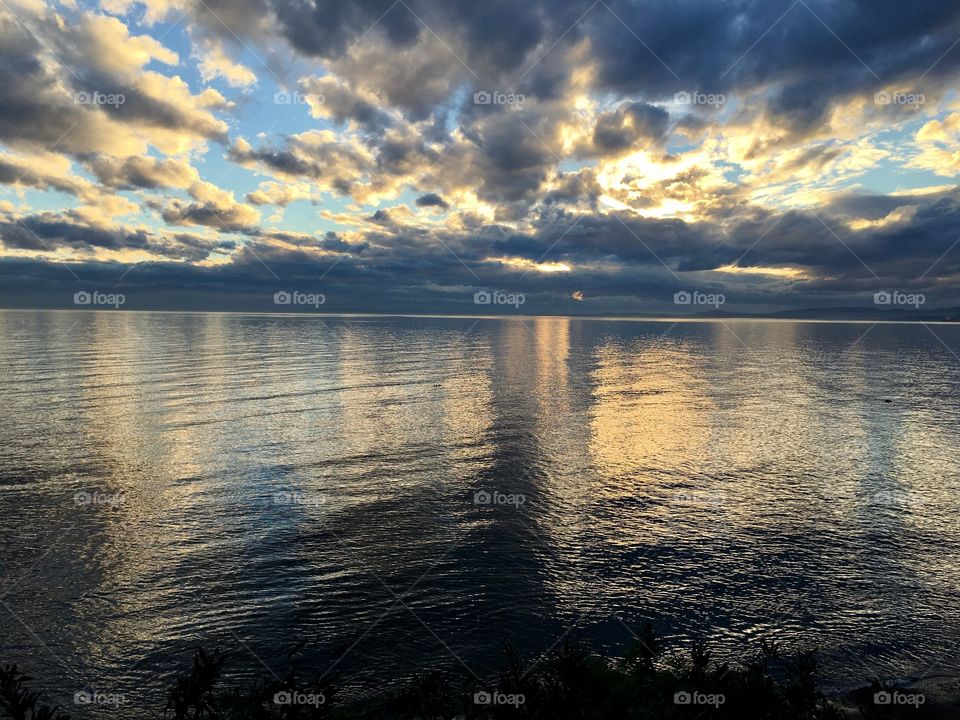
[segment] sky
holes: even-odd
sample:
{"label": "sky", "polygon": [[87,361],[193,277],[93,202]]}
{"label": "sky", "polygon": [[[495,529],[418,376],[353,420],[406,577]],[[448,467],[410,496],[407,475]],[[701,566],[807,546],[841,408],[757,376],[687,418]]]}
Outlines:
{"label": "sky", "polygon": [[60,0],[4,0],[0,5],[0,307],[30,307],[485,314],[681,314],[701,311],[758,312],[819,307],[957,307],[960,266],[960,4],[953,0],[908,3],[877,0],[582,0]]}

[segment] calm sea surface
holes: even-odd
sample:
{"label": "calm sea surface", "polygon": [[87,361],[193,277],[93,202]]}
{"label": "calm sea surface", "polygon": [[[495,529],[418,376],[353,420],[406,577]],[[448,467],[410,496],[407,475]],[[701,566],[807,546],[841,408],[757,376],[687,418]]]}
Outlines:
{"label": "calm sea surface", "polygon": [[774,637],[795,648],[820,647],[827,685],[855,684],[869,677],[956,673],[960,627],[960,362],[960,327],[741,321],[682,323],[557,319],[396,318],[0,311],[0,659],[26,666],[50,700],[68,704],[74,717],[93,717],[73,705],[73,692],[88,688],[125,695],[125,708],[110,716],[142,718],[198,644],[230,648],[237,673],[267,673],[301,640],[305,664],[332,671],[351,698],[399,684],[416,673],[435,668],[485,676],[498,667],[507,638],[533,659],[564,636],[615,656],[648,619],[676,651],[702,633],[722,657]]}

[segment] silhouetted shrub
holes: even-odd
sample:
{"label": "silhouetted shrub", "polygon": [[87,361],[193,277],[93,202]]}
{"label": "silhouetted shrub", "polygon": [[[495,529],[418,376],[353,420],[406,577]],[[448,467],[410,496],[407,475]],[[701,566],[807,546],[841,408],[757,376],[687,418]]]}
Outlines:
{"label": "silhouetted shrub", "polygon": [[[297,671],[290,654],[280,675],[261,676],[246,687],[229,687],[224,678],[227,655],[198,649],[188,672],[178,677],[170,689],[163,715],[168,720],[429,720],[457,718],[467,720],[838,720],[849,716],[817,690],[817,660],[813,652],[786,657],[774,643],[761,643],[758,653],[738,663],[716,662],[704,641],[695,641],[686,655],[666,660],[649,624],[632,647],[616,662],[602,658],[567,642],[541,658],[525,659],[510,645],[506,649],[504,665],[490,687],[473,678],[435,672],[416,677],[401,690],[361,702],[338,704],[334,678]],[[67,716],[38,704],[38,694],[26,688],[27,678],[12,665],[0,668],[0,707],[10,720],[70,720]],[[875,682],[856,696],[862,718],[880,720],[893,716],[890,708],[875,702],[876,693],[893,692],[893,688]]]}
{"label": "silhouetted shrub", "polygon": [[24,685],[32,679],[20,671],[16,664],[0,666],[0,708],[10,720],[69,720],[69,716],[60,712],[57,707],[51,708],[45,705],[38,705],[39,697],[39,692],[29,690]]}

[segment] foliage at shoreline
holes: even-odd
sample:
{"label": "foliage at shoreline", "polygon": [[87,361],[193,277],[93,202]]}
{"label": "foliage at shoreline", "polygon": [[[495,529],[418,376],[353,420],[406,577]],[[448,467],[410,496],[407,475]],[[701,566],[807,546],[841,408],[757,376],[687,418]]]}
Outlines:
{"label": "foliage at shoreline", "polygon": [[[715,662],[705,644],[697,642],[685,658],[662,660],[657,641],[649,625],[625,657],[611,662],[567,643],[531,664],[509,646],[498,678],[488,687],[480,687],[476,680],[435,673],[418,677],[401,691],[361,703],[340,703],[334,680],[318,674],[306,677],[294,670],[289,657],[283,675],[261,677],[246,688],[228,686],[223,675],[230,658],[219,651],[197,650],[188,670],[177,677],[168,693],[166,707],[149,714],[169,720],[434,720],[455,718],[465,720],[686,720],[714,718],[718,720],[840,720],[852,715],[816,689],[817,661],[814,652],[784,656],[774,644],[762,643],[757,653],[734,664]],[[10,720],[69,720],[69,714],[41,704],[38,693],[29,689],[29,678],[12,665],[0,667],[0,711]],[[899,717],[895,709],[876,705],[873,693],[891,689],[876,683],[863,691],[858,714],[868,720]]]}

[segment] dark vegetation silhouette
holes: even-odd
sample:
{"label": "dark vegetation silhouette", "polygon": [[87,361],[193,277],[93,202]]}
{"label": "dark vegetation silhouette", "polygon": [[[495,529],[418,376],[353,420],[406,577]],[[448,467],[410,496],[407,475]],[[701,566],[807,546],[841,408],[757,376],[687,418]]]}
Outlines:
{"label": "dark vegetation silhouette", "polygon": [[[231,657],[219,651],[197,650],[188,671],[178,676],[169,690],[163,720],[507,720],[821,720],[955,717],[935,713],[933,708],[897,708],[875,704],[874,694],[895,689],[876,681],[853,694],[851,703],[841,705],[816,689],[817,659],[812,651],[785,656],[775,644],[762,642],[756,653],[736,663],[716,662],[704,642],[695,642],[686,657],[662,659],[659,644],[649,624],[623,658],[611,662],[567,642],[540,659],[524,659],[509,645],[498,678],[482,688],[475,679],[435,672],[416,677],[403,690],[361,701],[339,703],[335,679],[317,674],[302,676],[294,667],[291,652],[280,675],[268,674],[243,687],[229,686],[223,675]],[[28,689],[29,678],[14,666],[0,667],[0,710],[12,720],[70,720],[68,715],[40,703],[37,693]]]}
{"label": "dark vegetation silhouette", "polygon": [[30,690],[27,686],[31,678],[18,669],[17,664],[0,666],[0,709],[5,713],[4,717],[14,720],[69,720],[69,716],[60,712],[58,708],[39,704],[39,692]]}

